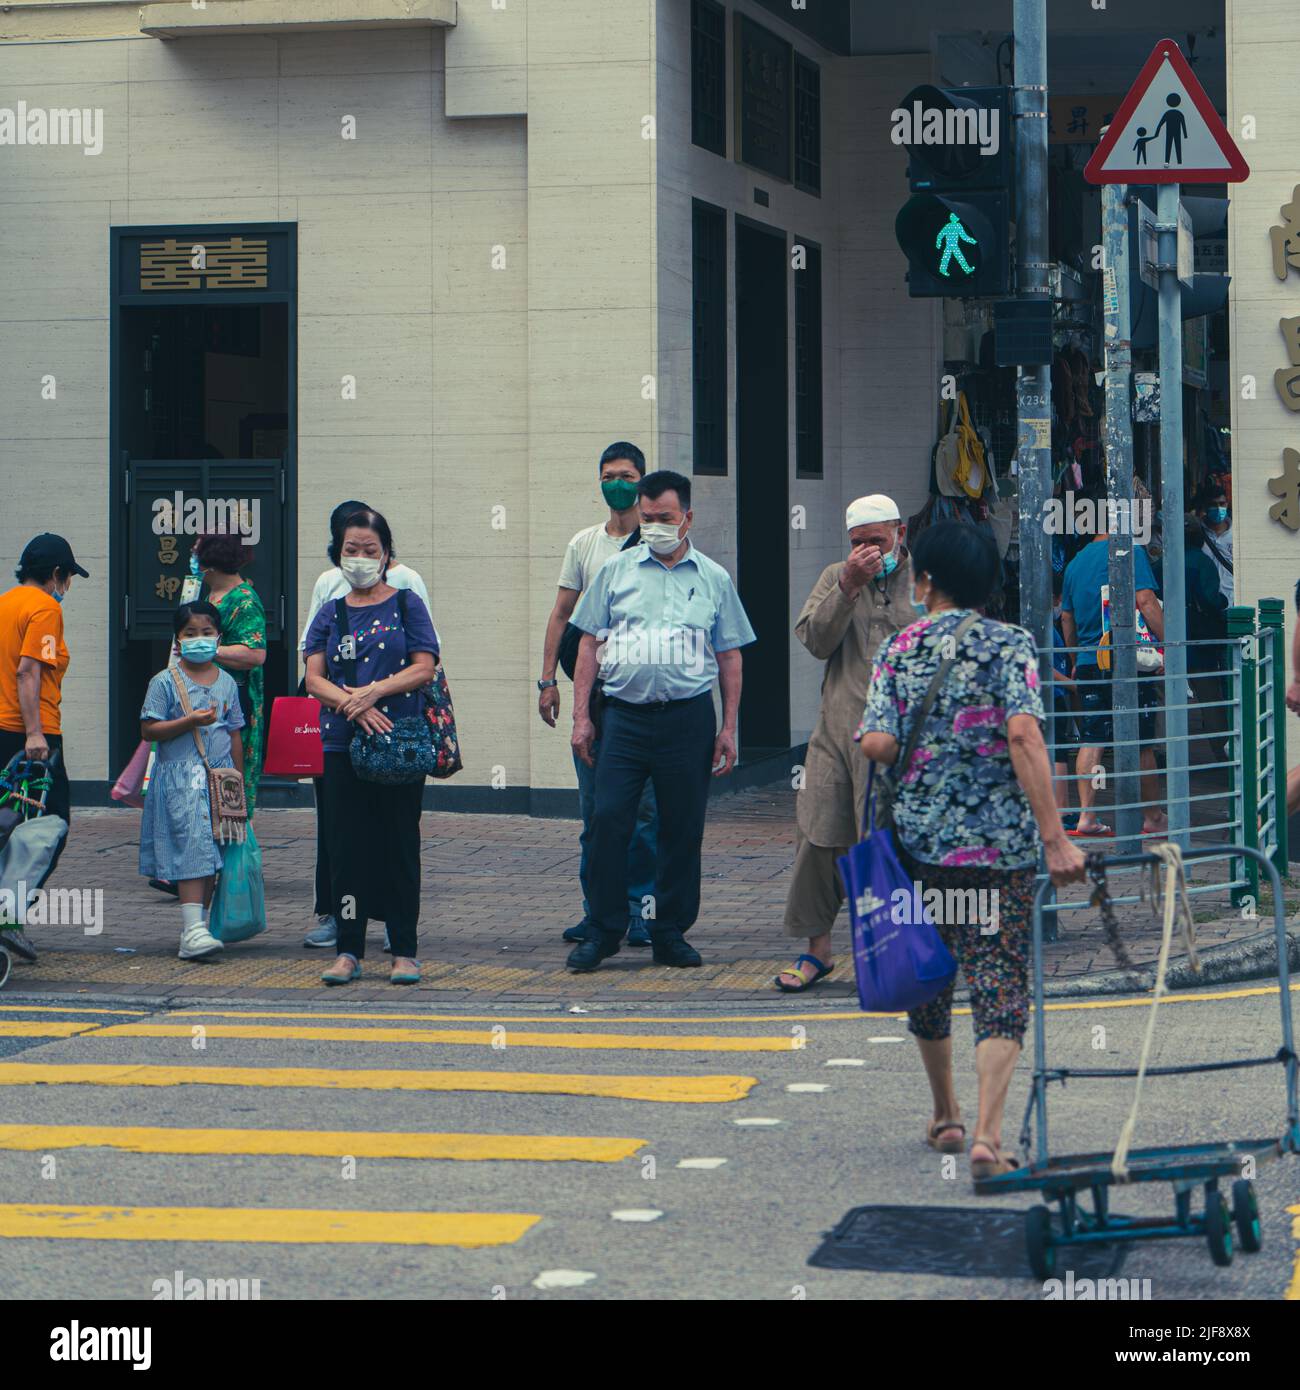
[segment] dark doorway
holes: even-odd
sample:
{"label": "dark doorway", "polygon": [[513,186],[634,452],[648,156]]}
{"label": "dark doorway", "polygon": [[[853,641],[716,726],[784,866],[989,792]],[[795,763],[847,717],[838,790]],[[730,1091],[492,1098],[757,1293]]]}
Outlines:
{"label": "dark doorway", "polygon": [[121,766],[137,743],[139,705],[150,677],[169,663],[172,623],[198,522],[186,525],[177,535],[156,533],[159,500],[203,501],[206,518],[224,516],[206,509],[210,501],[245,504],[253,559],[241,572],[259,594],[266,611],[267,658],[264,669],[264,709],[296,679],[296,653],[286,596],[291,592],[287,472],[291,447],[291,319],[287,303],[190,303],[122,304],[118,311],[115,383],[118,463],[122,471],[122,510],[114,531],[123,547],[122,567],[124,631],[115,666],[111,766]]}
{"label": "dark doorway", "polygon": [[744,678],[739,725],[742,750],[748,758],[788,749],[790,729],[789,666],[789,426],[787,317],[788,260],[786,234],[736,218],[736,314],[738,573],[739,593],[758,640],[744,651]]}

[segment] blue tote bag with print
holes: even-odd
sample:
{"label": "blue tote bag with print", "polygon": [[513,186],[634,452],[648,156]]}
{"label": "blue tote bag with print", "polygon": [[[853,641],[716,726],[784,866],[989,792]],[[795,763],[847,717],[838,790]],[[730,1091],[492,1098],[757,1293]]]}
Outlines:
{"label": "blue tote bag with print", "polygon": [[862,835],[862,839],[837,861],[849,903],[853,960],[860,1007],[867,1012],[905,1012],[925,1004],[942,992],[956,974],[956,963],[920,900],[920,893],[898,859],[890,829],[875,824],[874,785],[876,767],[873,763],[869,774]]}

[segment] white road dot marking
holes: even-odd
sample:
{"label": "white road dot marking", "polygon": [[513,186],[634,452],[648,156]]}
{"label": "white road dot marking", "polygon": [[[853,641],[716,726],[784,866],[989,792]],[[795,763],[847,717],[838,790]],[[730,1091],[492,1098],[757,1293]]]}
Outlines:
{"label": "white road dot marking", "polygon": [[597,1276],[594,1272],[564,1269],[542,1271],[532,1283],[533,1287],[544,1290],[555,1288],[580,1287],[596,1280]]}
{"label": "white road dot marking", "polygon": [[792,1083],[785,1086],[786,1092],[802,1093],[806,1092],[815,1093],[823,1092],[829,1089],[828,1085],[824,1083]]}
{"label": "white road dot marking", "polygon": [[865,1066],[865,1059],[857,1058],[835,1058],[826,1060],[824,1065],[828,1067]]}
{"label": "white road dot marking", "polygon": [[782,1120],[778,1118],[762,1117],[747,1117],[734,1120],[734,1124],[741,1126],[774,1126],[782,1124]]}
{"label": "white road dot marking", "polygon": [[680,1169],[715,1169],[723,1165],[727,1162],[726,1158],[701,1157],[680,1160],[676,1166]]}
{"label": "white road dot marking", "polygon": [[906,1038],[902,1036],[886,1036],[870,1036],[867,1041],[872,1044],[891,1043],[901,1043],[906,1041]]}
{"label": "white road dot marking", "polygon": [[617,1221],[630,1222],[649,1222],[657,1220],[664,1215],[663,1211],[652,1209],[625,1209],[611,1212],[611,1218]]}

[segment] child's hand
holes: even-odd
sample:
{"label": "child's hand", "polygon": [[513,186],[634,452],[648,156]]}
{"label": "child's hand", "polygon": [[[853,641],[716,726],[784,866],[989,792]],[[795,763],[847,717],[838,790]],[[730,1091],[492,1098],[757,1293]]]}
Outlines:
{"label": "child's hand", "polygon": [[216,719],[216,710],[211,707],[193,711],[190,717],[193,727],[205,727],[213,724]]}

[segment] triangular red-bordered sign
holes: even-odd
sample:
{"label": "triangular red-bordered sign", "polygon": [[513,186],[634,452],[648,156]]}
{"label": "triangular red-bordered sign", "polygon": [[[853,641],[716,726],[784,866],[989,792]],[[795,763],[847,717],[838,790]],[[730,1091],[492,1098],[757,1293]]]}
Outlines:
{"label": "triangular red-bordered sign", "polygon": [[[1176,42],[1165,38],[1158,43],[1113,118],[1084,171],[1085,179],[1094,184],[1228,183],[1244,181],[1250,169]],[[1182,116],[1184,95],[1196,114]],[[1164,126],[1181,115],[1181,124],[1165,132]],[[1184,138],[1188,141],[1187,164],[1182,163]],[[1167,92],[1180,93],[1179,101],[1171,103]]]}

